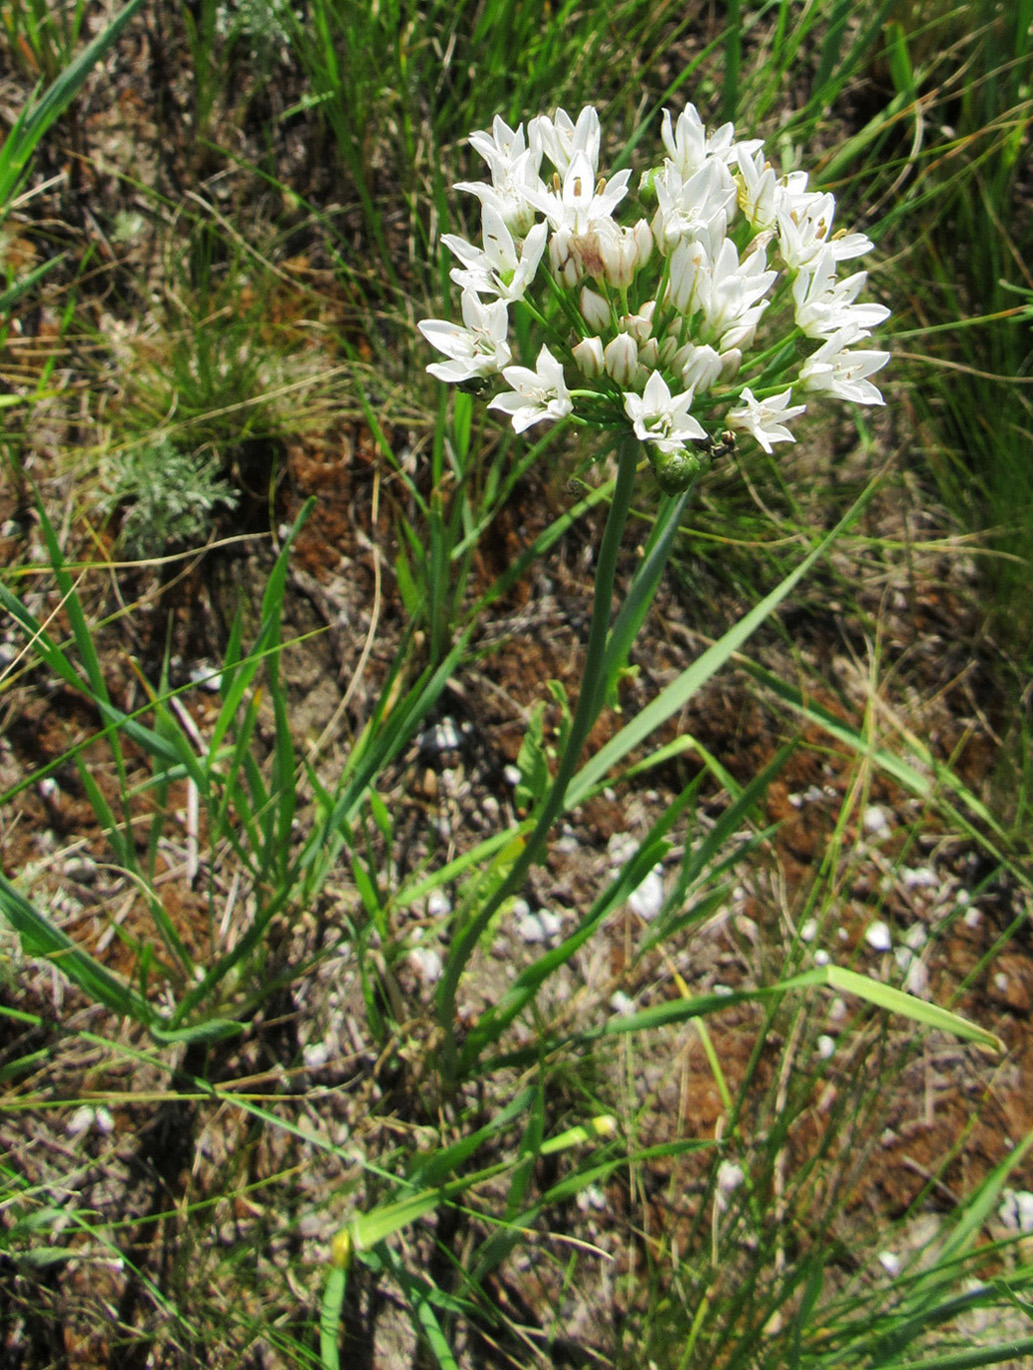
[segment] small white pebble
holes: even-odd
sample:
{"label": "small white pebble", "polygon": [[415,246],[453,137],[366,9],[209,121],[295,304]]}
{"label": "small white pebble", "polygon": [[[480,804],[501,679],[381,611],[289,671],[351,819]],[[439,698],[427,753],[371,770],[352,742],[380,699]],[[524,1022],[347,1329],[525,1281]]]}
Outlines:
{"label": "small white pebble", "polygon": [[972,929],[976,928],[981,924],[982,918],[982,913],[978,906],[973,905],[967,908],[963,920],[966,926]]}
{"label": "small white pebble", "polygon": [[829,1060],[834,1055],[836,1047],[836,1043],[834,1038],[828,1034],[821,1034],[817,1041],[817,1053],[822,1060]]}
{"label": "small white pebble", "polygon": [[716,1178],[717,1188],[720,1193],[727,1195],[734,1193],[743,1184],[745,1177],[742,1167],[734,1162],[724,1160],[719,1165]]}
{"label": "small white pebble", "polygon": [[607,845],[607,856],[611,866],[619,868],[623,866],[636,852],[638,844],[635,838],[628,832],[612,834]]}
{"label": "small white pebble", "polygon": [[834,1022],[840,1021],[847,1015],[847,1006],[845,1000],[838,996],[833,999],[828,1012],[829,1019]]}
{"label": "small white pebble", "polygon": [[506,782],[511,788],[515,788],[520,782],[521,778],[521,773],[519,767],[514,764],[507,764],[503,769],[503,777]]}
{"label": "small white pebble", "polygon": [[433,984],[439,981],[443,972],[442,958],[437,951],[429,947],[418,946],[412,949],[409,954],[409,962],[424,983]]}
{"label": "small white pebble", "polygon": [[206,663],[197,663],[189,669],[188,674],[189,679],[203,690],[214,693],[220,691],[222,686],[222,674],[211,665]]}
{"label": "small white pebble", "polygon": [[971,897],[969,891],[961,887],[956,893],[955,898],[955,903],[959,906],[963,907],[969,905]]}
{"label": "small white pebble", "polygon": [[432,918],[440,918],[447,917],[452,911],[452,903],[444,889],[438,887],[431,891],[427,898],[427,915]]}
{"label": "small white pebble", "polygon": [[930,867],[920,867],[915,869],[904,868],[901,873],[902,880],[906,888],[910,889],[935,887],[939,882],[937,877]]}
{"label": "small white pebble", "polygon": [[88,1105],[81,1105],[72,1115],[67,1122],[65,1130],[68,1136],[77,1136],[88,1132],[95,1124],[95,1109]]}
{"label": "small white pebble", "polygon": [[997,972],[994,977],[994,986],[998,991],[1003,993],[1007,991],[1009,982],[1007,975],[1003,972]]}
{"label": "small white pebble", "polygon": [[928,940],[928,935],[924,926],[917,922],[907,929],[903,936],[903,941],[906,946],[916,952],[921,950],[926,944]]}
{"label": "small white pebble", "polygon": [[863,817],[863,826],[866,833],[875,838],[884,838],[890,836],[891,828],[884,811],[880,806],[873,804],[865,809]]}
{"label": "small white pebble", "polygon": [[628,903],[632,910],[645,922],[652,921],[660,911],[664,898],[663,885],[660,866],[656,868],[647,875],[645,879],[629,896]]}
{"label": "small white pebble", "polygon": [[517,920],[516,931],[523,941],[533,944],[553,941],[560,932],[561,922],[558,916],[550,911],[543,909],[536,912],[528,912]]}
{"label": "small white pebble", "polygon": [[929,977],[927,967],[921,959],[915,958],[908,967],[903,984],[903,989],[908,993],[920,998],[926,997],[929,989]]}
{"label": "small white pebble", "polygon": [[817,920],[813,918],[808,918],[801,926],[799,930],[800,939],[805,943],[813,942],[817,936],[818,930],[818,925]]}
{"label": "small white pebble", "polygon": [[52,800],[60,793],[57,781],[51,776],[47,776],[39,781],[38,788],[41,795],[45,800]]}
{"label": "small white pebble", "polygon": [[891,1251],[884,1251],[879,1253],[878,1259],[883,1268],[891,1278],[895,1277],[899,1274],[902,1267],[901,1258]]}
{"label": "small white pebble", "polygon": [[865,933],[865,940],[874,950],[884,952],[890,950],[892,945],[891,931],[887,923],[881,920],[877,920],[868,927]]}
{"label": "small white pebble", "polygon": [[329,1059],[329,1050],[326,1042],[316,1042],[304,1046],[302,1053],[302,1059],[306,1068],[315,1070],[324,1067]]}
{"label": "small white pebble", "polygon": [[618,990],[611,997],[609,1001],[610,1008],[619,1016],[628,1016],[636,1011],[635,1001],[626,992]]}
{"label": "small white pebble", "polygon": [[575,1203],[583,1215],[593,1211],[604,1211],[607,1206],[605,1195],[597,1185],[591,1184],[579,1191]]}
{"label": "small white pebble", "polygon": [[1002,1201],[998,1209],[998,1215],[1002,1223],[1008,1230],[1025,1234],[1033,1233],[1033,1194],[1029,1191],[1017,1191],[1007,1187],[1002,1192]]}
{"label": "small white pebble", "polygon": [[734,993],[733,987],[718,982],[713,987],[712,991],[716,997],[731,997]]}
{"label": "small white pebble", "polygon": [[817,949],[814,954],[814,961],[817,966],[824,966],[829,964],[830,960],[829,953],[823,949]]}

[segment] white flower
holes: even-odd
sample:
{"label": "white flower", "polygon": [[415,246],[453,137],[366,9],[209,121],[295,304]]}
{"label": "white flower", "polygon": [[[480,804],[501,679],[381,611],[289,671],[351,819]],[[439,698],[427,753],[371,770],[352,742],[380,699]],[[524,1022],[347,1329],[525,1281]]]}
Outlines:
{"label": "white flower", "polygon": [[766,161],[763,150],[749,151],[744,148],[737,148],[737,159],[740,173],[738,195],[739,206],[750,225],[757,231],[774,227],[779,197],[778,180],[774,170]]}
{"label": "white flower", "polygon": [[684,448],[687,441],[706,440],[707,434],[699,423],[689,412],[693,399],[693,390],[673,398],[661,372],[655,371],[649,377],[642,395],[626,394],[624,398],[625,413],[632,422],[635,434],[642,441],[656,444],[661,453],[671,453]]}
{"label": "white flower", "polygon": [[499,115],[493,121],[491,132],[475,131],[469,135],[469,142],[487,162],[494,178],[497,172],[503,174],[515,165],[527,150],[527,146],[522,123],[512,130]]}
{"label": "white flower", "polygon": [[829,393],[836,398],[866,405],[880,405],[884,403],[881,391],[866,378],[887,364],[891,353],[882,350],[868,349],[848,350],[849,344],[861,336],[856,329],[844,329],[832,335],[803,365],[800,372],[800,383],[809,391]]}
{"label": "white flower", "polygon": [[793,285],[796,322],[807,336],[826,339],[844,328],[856,328],[858,337],[867,336],[871,329],[890,316],[890,309],[875,303],[857,304],[853,303],[868,278],[865,271],[856,272],[840,281],[836,275],[836,256],[833,247],[826,245],[818,253],[809,269],[801,271]]}
{"label": "white flower", "polygon": [[653,236],[660,251],[666,255],[684,238],[697,239],[706,244],[709,251],[715,252],[724,238],[735,205],[736,195],[735,186],[728,169],[722,161],[712,158],[686,180],[672,163],[667,163],[663,172],[654,182],[658,207],[652,223]]}
{"label": "white flower", "polygon": [[601,138],[600,121],[595,107],[587,106],[580,112],[576,125],[563,108],[556,109],[555,118],[541,116],[529,122],[531,145],[544,152],[560,174],[565,173],[576,153],[584,154],[591,166],[594,179],[598,166]]}
{"label": "white flower", "polygon": [[454,187],[477,195],[483,205],[491,204],[502,216],[509,228],[520,234],[528,233],[534,221],[534,211],[526,196],[527,190],[540,188],[541,146],[527,148],[522,125],[513,131],[498,115],[493,123],[492,132],[473,132],[468,140],[488,164],[492,179],[490,185],[480,182],[458,182]]}
{"label": "white flower", "polygon": [[872,248],[871,240],[863,234],[858,233],[830,236],[836,207],[832,193],[794,197],[786,192],[776,212],[780,255],[790,270],[796,271],[811,265],[823,247],[830,246],[836,262],[847,260],[861,255]]}
{"label": "white flower", "polygon": [[709,289],[702,303],[710,336],[720,340],[719,351],[743,344],[743,340],[752,335],[767,304],[755,305],[775,281],[778,272],[765,270],[765,255],[762,249],[753,252],[741,264],[733,241],[726,239],[711,265]]}
{"label": "white flower", "polygon": [[501,300],[484,303],[471,290],[464,290],[461,305],[465,328],[445,320],[423,320],[417,326],[430,344],[452,360],[445,363],[432,363],[426,368],[431,375],[445,383],[458,383],[496,374],[508,365],[512,355],[507,341],[508,315],[506,303]]}
{"label": "white flower", "polygon": [[[727,163],[734,155],[734,127],[729,121],[708,136],[702,120],[694,105],[688,103],[673,128],[670,111],[665,110],[663,114],[661,137],[673,165],[683,177],[689,177],[701,168],[710,157]],[[739,144],[740,147],[755,148],[760,146],[760,139],[751,143]]]}
{"label": "white flower", "polygon": [[546,224],[536,224],[528,233],[519,250],[502,213],[494,204],[485,203],[482,210],[482,235],[484,247],[480,249],[455,235],[444,235],[442,241],[463,264],[464,269],[455,268],[450,274],[452,279],[464,289],[495,295],[510,302],[522,298],[535,275],[546,245],[547,229]]}
{"label": "white flower", "polygon": [[579,149],[574,152],[564,173],[560,190],[529,190],[526,195],[531,204],[548,218],[554,230],[566,230],[576,236],[589,234],[598,221],[612,218],[613,211],[626,194],[627,183],[632,172],[625,170],[597,186],[597,178],[594,166],[584,151]]}
{"label": "white flower", "polygon": [[773,442],[796,440],[782,421],[787,421],[804,412],[807,405],[788,406],[793,392],[790,387],[780,394],[759,400],[754,396],[750,387],[745,387],[740,398],[746,401],[745,407],[731,411],[728,416],[729,428],[750,432],[767,453],[771,454]]}
{"label": "white flower", "polygon": [[558,421],[571,413],[573,406],[566,384],[562,365],[552,355],[544,345],[538,355],[535,371],[519,366],[506,366],[503,374],[512,391],[498,395],[490,401],[489,408],[498,409],[510,414],[514,430],[519,433],[543,419]]}

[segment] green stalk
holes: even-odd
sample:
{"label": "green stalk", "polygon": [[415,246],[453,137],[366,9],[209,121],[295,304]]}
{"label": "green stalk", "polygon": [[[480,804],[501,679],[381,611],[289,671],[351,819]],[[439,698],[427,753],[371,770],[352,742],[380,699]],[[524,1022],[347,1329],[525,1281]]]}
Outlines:
{"label": "green stalk", "polygon": [[567,743],[554,780],[527,842],[508,874],[474,917],[459,931],[448,958],[438,992],[438,1016],[445,1034],[444,1055],[446,1073],[454,1079],[457,1064],[454,1028],[456,994],[461,976],[486,928],[502,904],[519,891],[530,869],[540,859],[552,826],[563,809],[567,789],[575,773],[580,754],[605,699],[606,685],[605,663],[617,561],[633,493],[639,452],[638,440],[629,434],[618,446],[618,471],[613,497],[600,548],[582,684]]}

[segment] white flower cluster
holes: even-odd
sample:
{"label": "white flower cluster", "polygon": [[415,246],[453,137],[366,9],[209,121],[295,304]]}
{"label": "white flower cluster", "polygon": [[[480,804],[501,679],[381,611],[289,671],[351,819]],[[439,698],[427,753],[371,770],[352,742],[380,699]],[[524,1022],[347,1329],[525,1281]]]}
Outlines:
{"label": "white flower cluster", "polygon": [[[888,362],[889,353],[859,346],[890,313],[883,305],[856,302],[868,275],[839,269],[872,247],[864,234],[833,232],[834,196],[810,190],[803,171],[780,176],[767,164],[759,140],[736,140],[730,123],[709,134],[695,108],[688,104],[675,123],[665,110],[661,133],[665,157],[641,177],[638,199],[652,211],[625,227],[614,216],[628,192],[628,169],[607,178],[599,174],[601,134],[598,112],[589,105],[574,122],[563,109],[512,129],[497,117],[490,132],[474,132],[469,141],[487,164],[491,181],[457,184],[480,200],[481,245],[448,234],[442,240],[459,261],[450,276],[462,288],[462,323],[429,319],[418,324],[425,338],[448,359],[427,367],[436,378],[474,390],[505,382],[489,405],[508,414],[517,433],[545,420],[631,426],[647,448],[660,485],[669,492],[682,490],[703,467],[722,428],[750,433],[769,454],[775,442],[795,440],[788,424],[807,408],[794,400],[794,389],[867,405],[884,402],[869,377]],[[549,334],[532,368],[515,364],[509,341],[509,311],[523,306]],[[549,180],[541,175],[544,160],[554,169]]]}

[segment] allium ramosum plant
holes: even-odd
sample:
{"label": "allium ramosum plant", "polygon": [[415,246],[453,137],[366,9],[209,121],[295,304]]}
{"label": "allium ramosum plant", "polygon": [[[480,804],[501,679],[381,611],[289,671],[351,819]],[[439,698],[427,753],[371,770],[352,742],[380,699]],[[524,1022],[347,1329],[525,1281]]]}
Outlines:
{"label": "allium ramosum plant", "polygon": [[[578,702],[554,779],[533,815],[533,824],[519,855],[486,894],[482,885],[460,909],[438,998],[447,1072],[472,1070],[480,1052],[527,1001],[494,1007],[459,1048],[453,1037],[456,989],[481,935],[542,854],[550,828],[562,811],[587,736],[615,684],[656,590],[694,481],[716,453],[731,450],[738,432],[752,436],[770,454],[775,443],[795,441],[790,426],[817,394],[868,405],[884,402],[869,377],[887,362],[889,353],[861,346],[890,312],[882,305],[858,302],[867,272],[840,270],[872,247],[865,234],[834,231],[835,197],[809,189],[806,172],[777,175],[758,140],[736,140],[730,123],[709,134],[695,108],[689,104],[675,120],[665,111],[661,131],[663,155],[639,177],[638,211],[619,223],[618,212],[630,203],[631,170],[600,175],[601,128],[597,110],[586,106],[574,122],[562,109],[512,129],[501,119],[469,140],[488,165],[490,181],[457,183],[480,201],[481,245],[448,234],[442,240],[459,261],[450,276],[461,289],[462,323],[426,319],[418,327],[445,359],[427,367],[435,378],[490,397],[487,405],[508,415],[518,434],[538,424],[563,422],[613,431],[618,461],[611,505],[597,560],[593,611]],[[615,621],[610,619],[617,557],[643,449],[663,495],[651,537]],[[514,346],[537,332],[531,356],[515,357]],[[511,313],[525,309],[533,327],[511,329]]]}
{"label": "allium ramosum plant", "polygon": [[[664,157],[640,176],[637,212],[622,225],[616,216],[629,202],[630,170],[600,175],[601,128],[597,111],[587,106],[575,122],[562,110],[511,129],[497,117],[490,132],[474,132],[469,140],[488,165],[491,181],[457,183],[481,201],[481,245],[447,234],[443,241],[460,263],[450,274],[462,291],[462,324],[432,319],[418,325],[426,339],[449,359],[427,367],[436,378],[468,388],[496,389],[488,406],[508,414],[516,431],[557,420],[635,432],[665,493],[680,493],[737,431],[753,436],[769,454],[775,442],[795,441],[790,426],[817,394],[864,404],[882,404],[882,395],[868,377],[888,362],[888,352],[862,346],[890,311],[881,304],[857,302],[868,273],[840,269],[873,246],[865,234],[834,231],[835,197],[808,188],[807,172],[779,176],[766,161],[760,140],[736,140],[730,123],[709,134],[695,108],[688,104],[675,122],[665,110],[661,133]],[[534,358],[513,357],[509,313],[519,303],[538,321],[543,338]]]}

